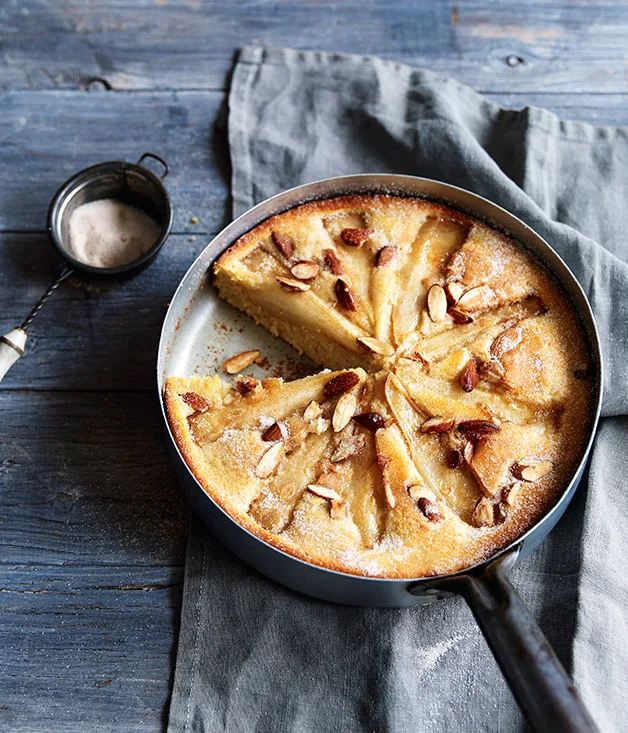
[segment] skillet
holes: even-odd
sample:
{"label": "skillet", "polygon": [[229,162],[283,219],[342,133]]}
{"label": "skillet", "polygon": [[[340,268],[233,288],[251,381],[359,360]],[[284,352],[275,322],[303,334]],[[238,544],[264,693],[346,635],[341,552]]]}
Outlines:
{"label": "skillet", "polygon": [[[521,709],[534,731],[581,732],[598,730],[560,662],[507,576],[515,561],[528,555],[551,531],[565,511],[583,475],[600,413],[602,394],[602,361],[599,337],[589,303],[574,276],[551,246],[521,220],[484,198],[454,186],[419,177],[387,174],[363,174],[327,179],[288,190],[262,202],[236,219],[211,241],[188,270],[173,297],[162,330],[158,354],[157,381],[168,445],[177,475],[193,508],[198,512],[215,535],[241,559],[275,581],[308,595],[342,604],[381,607],[404,607],[440,601],[459,593],[467,601]],[[239,350],[260,348],[271,363],[294,358],[294,351],[220,301],[209,284],[213,262],[243,234],[273,215],[312,200],[354,193],[370,194],[379,193],[426,198],[463,210],[512,236],[541,261],[566,290],[581,321],[589,345],[594,396],[588,441],[582,459],[558,502],[523,536],[482,563],[452,575],[412,579],[392,579],[363,577],[329,570],[300,560],[264,542],[239,525],[206,494],[179,453],[168,424],[161,396],[167,376],[218,373],[223,359]]]}

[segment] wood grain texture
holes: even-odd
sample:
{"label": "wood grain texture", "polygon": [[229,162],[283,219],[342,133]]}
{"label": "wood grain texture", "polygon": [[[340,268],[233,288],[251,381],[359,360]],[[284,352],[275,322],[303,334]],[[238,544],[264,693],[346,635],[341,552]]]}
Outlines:
{"label": "wood grain texture", "polygon": [[235,49],[247,44],[373,54],[446,73],[483,91],[525,91],[618,92],[626,90],[625,57],[628,6],[620,2],[525,2],[448,2],[444,0],[403,1],[371,0],[367,4],[346,0],[237,0],[227,3],[216,0],[99,0],[98,4],[86,1],[29,0],[5,4],[0,13],[4,49],[0,63],[0,86],[13,89],[74,88],[87,77],[102,76],[116,89],[225,89]]}
{"label": "wood grain texture", "polygon": [[[69,94],[51,91],[35,93],[0,93],[0,186],[3,192],[0,204],[0,229],[45,231],[48,206],[58,187],[75,172],[91,165],[110,160],[125,160],[136,162],[144,151],[156,152],[168,161],[170,173],[164,182],[172,198],[174,213],[173,232],[216,232],[224,225],[229,181],[225,133],[216,121],[224,96],[220,94],[169,93],[163,94],[137,94],[102,92],[77,92]],[[161,174],[159,163],[154,165],[153,172]]]}
{"label": "wood grain texture", "polygon": [[[128,280],[82,280],[74,276],[58,289],[30,327],[26,354],[10,371],[0,385],[0,391],[9,389],[102,390],[149,390],[154,395],[156,357],[160,331],[168,303],[185,271],[209,238],[204,236],[171,235],[158,257],[148,268]],[[6,306],[0,309],[0,332],[5,333],[21,322],[59,269],[59,260],[45,234],[0,234],[0,291],[7,296]]]}
{"label": "wood grain texture", "polygon": [[3,671],[0,687],[0,729],[4,731],[58,731],[82,733],[86,731],[156,731],[163,728],[166,720],[174,657],[173,640],[178,629],[183,573],[182,566],[143,567],[114,565],[101,567],[91,565],[47,566],[3,566],[0,584],[0,665]]}
{"label": "wood grain texture", "polygon": [[[44,232],[47,207],[57,187],[76,170],[110,159],[136,160],[146,150],[165,156],[173,172],[166,181],[175,208],[174,232],[153,266],[125,282],[66,281],[31,327],[28,353],[0,385],[0,666],[0,731],[159,731],[165,728],[176,645],[185,547],[185,508],[166,456],[154,383],[155,357],[161,323],[173,291],[192,260],[229,218],[229,170],[224,121],[226,88],[236,49],[243,45],[286,46],[378,55],[453,76],[507,107],[542,106],[565,118],[605,125],[628,124],[627,72],[628,6],[623,0],[518,1],[355,0],[97,0],[11,0],[0,7],[0,333],[19,323],[49,283],[58,264]],[[114,91],[84,91],[87,78],[104,77]]]}

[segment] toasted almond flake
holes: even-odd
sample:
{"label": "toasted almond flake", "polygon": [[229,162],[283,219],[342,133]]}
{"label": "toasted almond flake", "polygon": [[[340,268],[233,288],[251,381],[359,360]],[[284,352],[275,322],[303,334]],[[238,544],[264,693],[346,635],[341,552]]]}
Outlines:
{"label": "toasted almond flake", "polygon": [[360,380],[359,375],[353,371],[346,371],[336,375],[326,382],[323,389],[324,396],[328,398],[332,398],[340,395],[350,390],[358,384]]}
{"label": "toasted almond flake", "polygon": [[385,356],[393,356],[395,351],[391,345],[371,337],[356,337],[357,344],[365,350],[369,352]]}
{"label": "toasted almond flake", "polygon": [[317,484],[307,484],[307,490],[319,497],[324,499],[338,501],[343,501],[342,497],[335,490],[325,486]]}
{"label": "toasted almond flake", "polygon": [[343,275],[343,268],[342,263],[335,251],[332,249],[323,249],[323,261],[326,267],[330,270],[332,274],[337,275]]}
{"label": "toasted almond flake", "polygon": [[449,305],[452,306],[456,304],[464,292],[464,287],[458,282],[450,282],[445,285],[445,291]]}
{"label": "toasted almond flake", "polygon": [[277,468],[281,460],[284,449],[284,444],[281,442],[277,442],[270,446],[264,453],[259,461],[255,470],[255,475],[259,478],[268,478]]}
{"label": "toasted almond flake", "polygon": [[308,260],[298,262],[290,268],[290,272],[296,279],[308,281],[315,279],[319,273],[319,266],[316,262]]}
{"label": "toasted almond flake", "polygon": [[493,341],[490,348],[490,355],[499,359],[506,353],[514,349],[522,340],[522,333],[521,329],[518,325],[514,325],[501,332]]}
{"label": "toasted almond flake", "polygon": [[306,422],[310,422],[315,420],[322,415],[322,409],[320,405],[316,400],[312,400],[307,406],[303,414],[303,418]]}
{"label": "toasted almond flake", "polygon": [[357,302],[353,292],[347,283],[343,279],[339,278],[335,284],[335,293],[339,306],[346,310],[353,312],[357,311]]}
{"label": "toasted almond flake", "polygon": [[261,384],[258,380],[251,376],[238,377],[235,383],[235,386],[238,392],[244,397],[248,396],[257,391],[262,391],[257,388],[261,388]]}
{"label": "toasted almond flake", "polygon": [[505,374],[505,370],[501,362],[495,359],[484,362],[480,367],[480,376],[487,381],[495,383],[501,382]]}
{"label": "toasted almond flake", "polygon": [[537,481],[549,474],[552,469],[552,462],[547,460],[526,459],[515,464],[512,471],[514,476],[522,481],[531,482]]}
{"label": "toasted almond flake", "polygon": [[463,391],[469,393],[477,386],[478,380],[478,372],[476,358],[471,358],[466,364],[460,376],[460,385]]}
{"label": "toasted almond flake", "polygon": [[384,474],[383,480],[385,497],[388,504],[391,509],[394,509],[396,504],[396,499],[392,492],[391,488],[390,483],[386,476]]}
{"label": "toasted almond flake", "polygon": [[425,497],[420,497],[417,503],[420,510],[428,521],[433,522],[437,522],[442,520],[443,516],[434,502]]}
{"label": "toasted almond flake", "polygon": [[356,247],[360,247],[367,242],[370,236],[374,233],[374,229],[362,228],[346,228],[341,231],[340,237],[343,243],[349,246]]}
{"label": "toasted almond flake", "polygon": [[238,353],[226,360],[223,364],[223,369],[226,373],[231,375],[236,374],[254,363],[260,356],[261,352],[258,350],[251,350]]}
{"label": "toasted almond flake", "polygon": [[420,427],[420,431],[423,433],[428,433],[437,434],[444,433],[452,427],[455,419],[435,416],[424,421]]}
{"label": "toasted almond flake", "polygon": [[289,236],[280,232],[272,231],[271,236],[274,243],[277,248],[285,258],[290,259],[292,256],[294,248],[292,238]]}
{"label": "toasted almond flake", "polygon": [[473,319],[470,315],[460,310],[456,307],[451,307],[448,312],[452,319],[454,323],[459,325],[472,323]]}
{"label": "toasted almond flake", "polygon": [[437,284],[433,284],[429,289],[427,297],[427,307],[430,318],[434,323],[440,323],[446,318],[447,312],[447,300],[445,292],[441,285]]}
{"label": "toasted almond flake", "polygon": [[456,304],[456,309],[467,312],[481,310],[488,308],[495,302],[495,296],[493,291],[488,285],[482,285],[471,288],[463,293]]}
{"label": "toasted almond flake", "polygon": [[514,507],[521,493],[522,488],[522,484],[519,482],[515,482],[509,487],[504,491],[504,497],[503,499],[504,503],[511,507]]}
{"label": "toasted almond flake", "polygon": [[338,463],[359,454],[366,444],[366,438],[364,434],[352,435],[341,433],[341,438],[330,458],[332,463]]}
{"label": "toasted almond flake", "polygon": [[463,449],[463,458],[467,465],[471,465],[474,452],[474,446],[472,442],[468,441],[465,445]]}
{"label": "toasted almond flake", "polygon": [[480,419],[462,421],[458,425],[458,430],[464,434],[468,439],[479,439],[485,436],[499,432],[500,426],[494,418],[492,421]]}
{"label": "toasted almond flake", "polygon": [[436,497],[432,490],[426,486],[419,483],[409,485],[408,489],[408,493],[413,500],[418,502],[419,498],[426,498],[432,502],[437,502]]}
{"label": "toasted almond flake", "polygon": [[311,289],[310,284],[301,281],[296,279],[287,278],[277,276],[276,280],[283,289],[289,292],[305,292]]}
{"label": "toasted almond flake", "polygon": [[268,427],[265,431],[262,436],[262,440],[266,442],[272,442],[281,440],[285,440],[288,436],[288,431],[283,423],[274,422],[273,424]]}
{"label": "toasted almond flake", "polygon": [[334,432],[339,432],[348,425],[355,413],[358,404],[356,396],[349,392],[344,394],[339,398],[334,411],[332,421],[332,425]]}
{"label": "toasted almond flake", "polygon": [[379,249],[375,256],[374,265],[378,268],[387,265],[395,256],[398,249],[394,246],[388,245]]}
{"label": "toasted almond flake", "polygon": [[187,392],[180,395],[182,400],[194,410],[197,412],[204,412],[210,409],[210,404],[204,397],[194,392]]}
{"label": "toasted almond flake", "polygon": [[490,526],[494,525],[494,507],[488,498],[482,497],[477,504],[474,510],[472,520],[477,527]]}

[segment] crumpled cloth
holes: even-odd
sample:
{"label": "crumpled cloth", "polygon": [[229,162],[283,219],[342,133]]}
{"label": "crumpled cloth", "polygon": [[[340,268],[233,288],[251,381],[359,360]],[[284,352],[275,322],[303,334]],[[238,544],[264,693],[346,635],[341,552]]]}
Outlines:
{"label": "crumpled cloth", "polygon": [[[451,79],[376,58],[248,47],[242,51],[234,71],[228,104],[234,216],[285,188],[327,177],[360,172],[393,172],[430,177],[466,188],[498,203],[531,225],[560,253],[580,281],[594,309],[605,353],[605,393],[603,413],[587,476],[563,520],[541,546],[515,568],[511,578],[564,663],[602,732],[625,730],[628,717],[628,687],[625,682],[628,644],[628,574],[625,569],[628,546],[628,300],[628,128],[596,127],[562,120],[542,109],[504,110]],[[260,576],[219,545],[196,519],[193,523],[188,546],[181,629],[168,732],[193,731],[241,733],[287,731],[306,733],[387,731],[438,732],[517,731],[524,727],[523,719],[464,601],[458,599],[405,610],[362,609],[336,606],[298,595]]]}

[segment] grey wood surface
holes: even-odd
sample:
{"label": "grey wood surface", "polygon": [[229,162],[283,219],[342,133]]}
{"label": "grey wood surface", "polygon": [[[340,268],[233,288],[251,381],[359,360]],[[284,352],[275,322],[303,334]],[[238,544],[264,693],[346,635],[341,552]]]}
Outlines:
{"label": "grey wood surface", "polygon": [[[405,0],[393,3],[382,0],[239,0],[235,2],[190,0],[5,0],[0,11],[0,334],[20,322],[59,267],[45,233],[46,208],[54,191],[73,171],[107,159],[135,159],[147,149],[166,157],[173,171],[167,181],[175,209],[174,233],[153,266],[123,283],[67,281],[31,327],[28,353],[0,385],[0,726],[1,731],[159,731],[165,726],[175,651],[185,549],[185,509],[165,454],[154,387],[155,348],[168,300],[193,258],[229,218],[229,169],[224,126],[225,92],[236,49],[244,43],[377,54],[452,75],[508,107],[543,106],[564,117],[603,125],[628,124],[628,5],[624,2],[550,2]],[[86,91],[88,79],[101,76],[113,89]]]}

